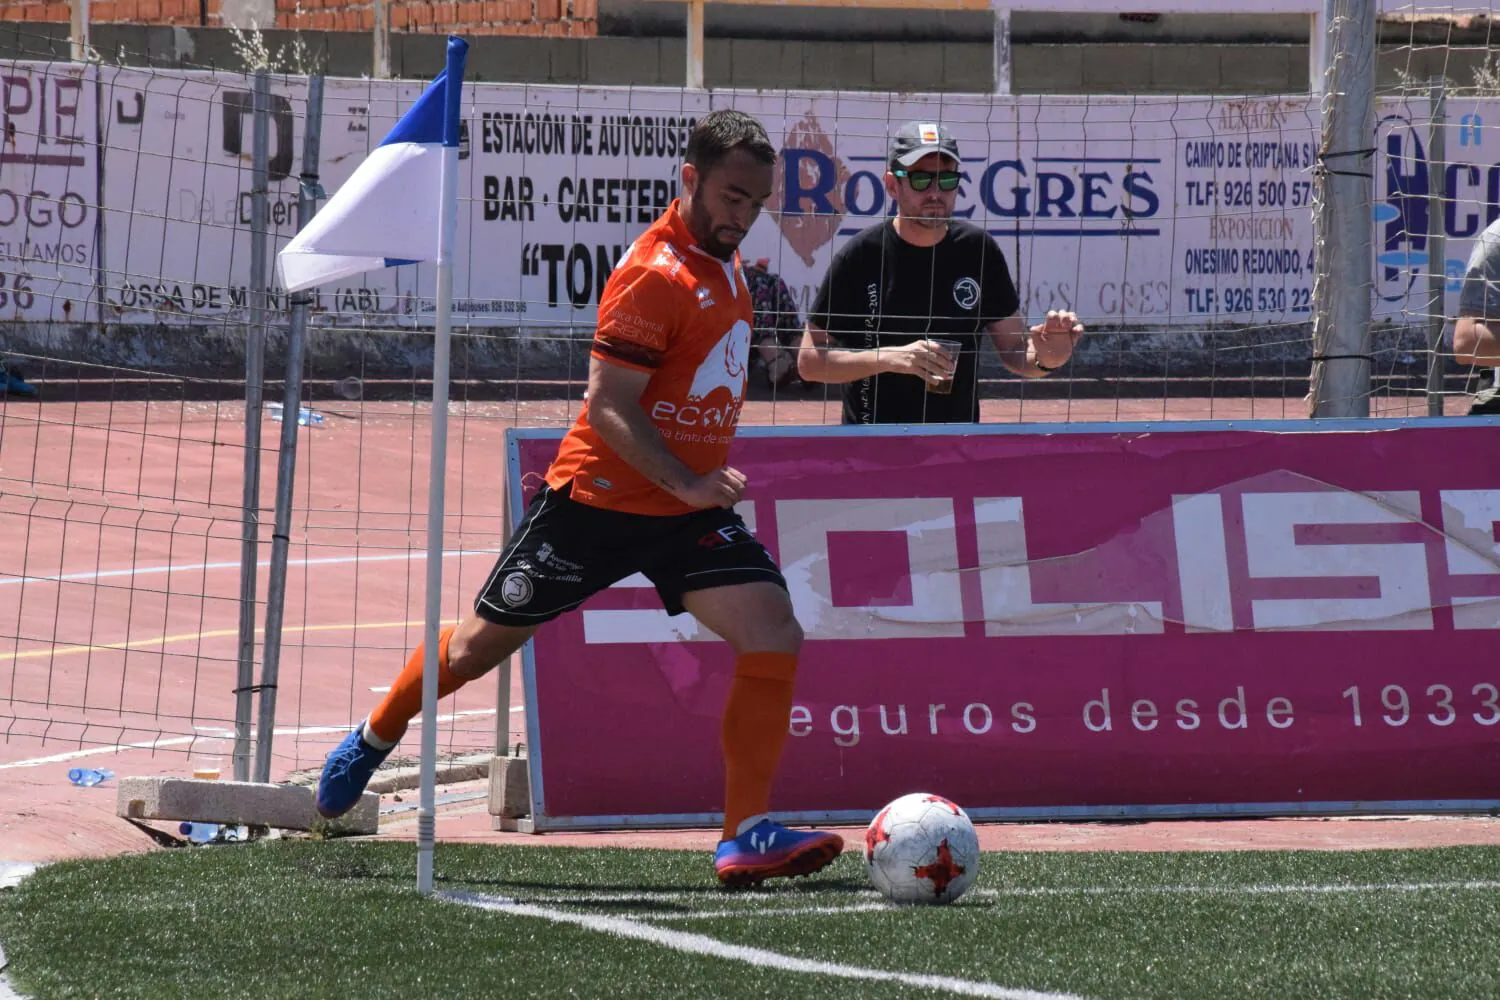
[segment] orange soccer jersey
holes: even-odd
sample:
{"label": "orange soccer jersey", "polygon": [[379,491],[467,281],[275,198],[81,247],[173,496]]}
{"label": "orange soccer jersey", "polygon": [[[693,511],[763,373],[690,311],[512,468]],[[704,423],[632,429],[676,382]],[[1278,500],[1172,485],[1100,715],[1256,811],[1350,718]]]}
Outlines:
{"label": "orange soccer jersey", "polygon": [[[679,213],[679,202],[675,203],[633,243],[607,281],[600,304],[592,355],[600,361],[652,373],[640,402],[672,453],[694,471],[702,475],[725,464],[743,403],[753,311],[749,291],[741,275],[738,253],[732,262],[720,261],[697,248]],[[589,505],[632,513],[667,515],[689,512],[690,508],[621,459],[591,426],[586,402],[547,473],[547,482],[556,489],[572,481],[571,498]]]}

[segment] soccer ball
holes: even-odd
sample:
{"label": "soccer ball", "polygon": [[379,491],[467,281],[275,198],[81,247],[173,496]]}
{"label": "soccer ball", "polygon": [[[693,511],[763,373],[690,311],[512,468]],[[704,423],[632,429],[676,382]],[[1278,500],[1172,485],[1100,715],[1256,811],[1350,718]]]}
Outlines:
{"label": "soccer ball", "polygon": [[899,904],[947,904],[959,898],[975,882],[981,861],[975,828],[967,814],[953,802],[936,794],[914,793],[897,798],[882,809],[868,827],[865,840],[865,858],[872,883],[887,899]]}

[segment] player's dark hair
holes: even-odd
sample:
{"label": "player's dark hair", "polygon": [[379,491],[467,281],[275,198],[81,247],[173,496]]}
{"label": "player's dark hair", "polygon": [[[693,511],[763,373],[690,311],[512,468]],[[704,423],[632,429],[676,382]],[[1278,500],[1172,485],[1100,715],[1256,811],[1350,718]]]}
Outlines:
{"label": "player's dark hair", "polygon": [[731,109],[719,109],[709,113],[698,121],[689,136],[685,159],[705,176],[734,149],[741,148],[763,164],[775,164],[776,151],[762,125],[753,116]]}

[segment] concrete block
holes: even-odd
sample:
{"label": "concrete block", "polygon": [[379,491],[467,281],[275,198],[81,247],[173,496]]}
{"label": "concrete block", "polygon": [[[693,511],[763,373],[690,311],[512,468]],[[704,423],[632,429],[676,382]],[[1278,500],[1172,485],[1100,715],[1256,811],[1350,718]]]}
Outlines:
{"label": "concrete block", "polygon": [[[549,82],[555,84],[582,84],[584,80],[584,59],[585,43],[593,40],[577,39],[550,39],[546,47],[550,61]],[[533,39],[529,42],[540,46],[541,40]]]}
{"label": "concrete block", "polygon": [[927,93],[940,90],[943,82],[944,44],[940,42],[872,42],[872,78],[875,88],[902,93]]}
{"label": "concrete block", "polygon": [[[687,76],[687,49],[685,36],[663,38],[658,40],[657,78],[643,80],[643,84],[673,88],[685,87]],[[705,39],[705,83],[707,87],[714,65],[715,53],[719,53],[718,58],[727,61],[727,39]]]}
{"label": "concrete block", "polygon": [[339,37],[344,33],[318,32],[302,32],[312,40],[308,44],[317,44],[326,55],[326,73],[330,76],[360,77],[370,75],[373,71],[373,45],[366,36],[364,45],[349,44],[349,40]]}
{"label": "concrete block", "polygon": [[1188,94],[1207,94],[1216,92],[1220,86],[1221,61],[1216,47],[1172,44],[1151,46],[1152,62],[1152,81],[1156,90]]}
{"label": "concrete block", "polygon": [[1470,48],[1464,47],[1398,45],[1393,47],[1382,47],[1377,54],[1377,86],[1390,90],[1405,90],[1409,95],[1414,87],[1424,91],[1430,77],[1446,78],[1448,88],[1476,86],[1475,70],[1482,70],[1492,50],[1481,47]]}
{"label": "concrete block", "polygon": [[1083,66],[1085,50],[1078,45],[1017,45],[1012,47],[1012,92],[1019,93],[1077,94],[1084,90]]}
{"label": "concrete block", "polygon": [[705,66],[705,73],[711,86],[727,86],[743,89],[797,89],[802,86],[803,76],[804,43],[796,40],[729,39],[728,78],[722,80],[715,67]]}
{"label": "concrete block", "polygon": [[[392,71],[399,78],[427,82],[434,78],[444,67],[446,56],[446,37],[437,34],[394,32],[390,34]],[[368,45],[368,36],[364,40]]]}
{"label": "concrete block", "polygon": [[803,80],[805,88],[825,90],[873,90],[873,45],[862,42],[808,44],[803,47]]}
{"label": "concrete block", "polygon": [[[193,39],[192,68],[211,68],[236,72],[244,72],[244,61],[238,52],[236,39],[227,29],[192,31]],[[157,37],[150,28],[131,25],[108,25],[114,30],[110,45],[122,47],[127,55],[134,54],[133,62],[138,65],[148,58],[153,59],[162,57],[149,49]],[[100,48],[101,53],[108,53],[106,59],[114,55],[113,49]],[[96,28],[95,32],[96,46],[101,45],[102,39]],[[177,48],[174,38],[170,40],[174,54]]]}
{"label": "concrete block", "polygon": [[[438,761],[435,770],[435,783],[441,785],[483,779],[490,774],[492,753],[462,755],[449,761]],[[417,766],[394,768],[386,767],[377,771],[367,786],[367,791],[376,795],[419,787],[421,768]]]}
{"label": "concrete block", "polygon": [[552,49],[558,40],[496,36],[486,40],[488,44],[471,46],[465,77],[477,81],[540,84],[551,82],[552,64]]}
{"label": "concrete block", "polygon": [[324,820],[315,810],[312,788],[297,786],[153,776],[124,778],[120,781],[117,800],[117,816],[139,820],[183,820],[212,823],[256,825],[280,829],[303,830],[319,829],[341,834],[374,834],[378,827],[379,796],[366,792],[353,810],[334,821]]}
{"label": "concrete block", "polygon": [[1086,88],[1093,93],[1128,94],[1140,93],[1151,88],[1153,64],[1152,45],[1092,45],[1087,47],[1082,60],[1082,79]]}
{"label": "concrete block", "polygon": [[948,42],[943,47],[942,90],[950,92],[979,93],[994,93],[994,49],[992,44],[979,44],[959,42]]}
{"label": "concrete block", "polygon": [[1300,69],[1297,79],[1293,79],[1291,53],[1293,47],[1282,45],[1262,45],[1258,46],[1225,46],[1220,49],[1221,71],[1221,92],[1233,94],[1244,93],[1283,93],[1307,90],[1308,78],[1307,64],[1305,58],[1300,61]]}
{"label": "concrete block", "polygon": [[488,807],[490,814],[500,820],[519,820],[530,815],[528,759],[523,757],[502,757],[496,756],[491,759],[489,771],[490,781]]}
{"label": "concrete block", "polygon": [[[663,82],[661,43],[656,39],[626,38],[595,38],[590,40],[584,51],[584,75],[587,84],[605,86],[656,85]],[[686,73],[681,63],[671,81],[679,84]]]}

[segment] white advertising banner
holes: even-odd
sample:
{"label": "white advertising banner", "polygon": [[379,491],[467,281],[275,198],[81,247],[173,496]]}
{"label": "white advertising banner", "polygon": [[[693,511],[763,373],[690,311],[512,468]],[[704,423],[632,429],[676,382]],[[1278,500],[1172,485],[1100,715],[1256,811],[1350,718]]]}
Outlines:
{"label": "white advertising banner", "polygon": [[[892,209],[883,182],[888,136],[906,120],[942,121],[956,134],[963,158],[958,214],[991,233],[1003,248],[1028,316],[1068,307],[1096,326],[1247,326],[1303,323],[1310,318],[1315,252],[1312,203],[1318,139],[1318,98],[1077,97],[720,92],[484,84],[467,86],[454,314],[458,324],[589,328],[606,278],[625,248],[676,195],[687,135],[706,110],[732,105],[758,116],[781,151],[772,199],[742,248],[746,261],[764,260],[807,309],[834,253],[854,234],[885,219]],[[243,76],[19,63],[0,73],[0,104],[11,141],[0,155],[0,318],[177,324],[244,319],[250,274],[252,96]],[[1373,172],[1373,291],[1377,318],[1418,323],[1430,312],[1426,277],[1436,265],[1446,274],[1450,315],[1473,239],[1500,211],[1500,100],[1448,101],[1442,261],[1428,261],[1429,132],[1426,99],[1380,103],[1374,155],[1339,158],[1335,168]],[[420,93],[420,83],[330,79],[325,90],[319,181],[334,192]],[[318,289],[313,321],[343,325],[430,325],[434,268],[413,264]],[[271,254],[295,233],[306,99],[306,82],[281,78],[272,83],[269,133]]]}
{"label": "white advertising banner", "polygon": [[94,85],[87,69],[63,63],[17,63],[0,66],[0,112],[3,116],[4,139],[0,149],[0,320],[85,321],[94,317],[91,299],[96,286],[95,251],[99,189]]}

